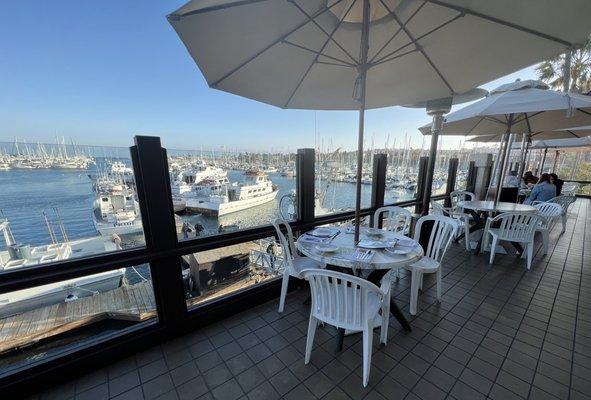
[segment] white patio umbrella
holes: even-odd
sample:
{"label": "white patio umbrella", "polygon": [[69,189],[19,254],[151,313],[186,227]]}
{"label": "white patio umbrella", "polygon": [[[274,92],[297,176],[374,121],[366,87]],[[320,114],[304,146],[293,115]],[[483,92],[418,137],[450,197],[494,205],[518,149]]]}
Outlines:
{"label": "white patio umbrella", "polygon": [[[480,135],[503,135],[503,141],[497,159],[496,178],[498,188],[504,177],[506,163],[514,137],[509,134],[522,134],[522,148],[524,152],[528,135],[538,132],[544,132],[549,135],[548,131],[591,124],[591,97],[582,95],[548,90],[546,85],[539,81],[519,81],[499,87],[491,92],[489,96],[450,114],[445,119],[440,134],[449,135],[465,135],[469,136]],[[573,135],[567,130],[554,133],[555,137],[567,137]],[[430,134],[430,126],[426,125],[418,129],[424,134]],[[497,190],[495,202],[498,202],[501,190]]]}
{"label": "white patio umbrella", "polygon": [[480,84],[561,53],[585,41],[591,29],[587,21],[591,11],[591,2],[584,0],[571,0],[567,6],[559,2],[523,0],[516,5],[513,0],[482,1],[450,0],[192,0],[167,17],[211,87],[284,108],[331,110],[359,110],[359,119],[356,218],[356,239],[358,239],[364,117],[364,109],[415,103],[436,98],[443,98],[467,91]]}
{"label": "white patio umbrella", "polygon": [[587,136],[583,137],[564,139],[558,139],[544,140],[533,142],[529,149],[587,149],[591,148],[591,137]]}

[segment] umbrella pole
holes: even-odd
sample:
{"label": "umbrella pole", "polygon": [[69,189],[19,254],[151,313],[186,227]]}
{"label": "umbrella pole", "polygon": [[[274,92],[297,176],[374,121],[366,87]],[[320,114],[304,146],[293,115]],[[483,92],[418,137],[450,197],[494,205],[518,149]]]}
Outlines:
{"label": "umbrella pole", "polygon": [[513,122],[513,114],[510,114],[507,123],[507,127],[504,139],[504,145],[501,158],[499,160],[499,168],[497,172],[497,179],[496,183],[497,185],[497,189],[495,197],[494,206],[496,207],[500,199],[502,189],[505,170],[506,166],[506,162],[508,157],[510,143],[511,129]]}
{"label": "umbrella pole", "polygon": [[539,174],[541,175],[543,173],[544,165],[545,163],[548,150],[548,148],[545,148],[543,154],[540,166]]}
{"label": "umbrella pole", "polygon": [[522,136],[522,140],[520,152],[520,162],[518,170],[518,177],[521,177],[523,174],[525,166],[524,167],[528,147],[529,139],[529,135],[523,134]]}
{"label": "umbrella pole", "polygon": [[558,169],[559,154],[560,154],[559,150],[556,150],[555,155],[553,166],[552,173],[556,173],[557,167]]}
{"label": "umbrella pole", "polygon": [[421,214],[424,215],[428,214],[432,190],[437,148],[438,148],[439,135],[443,122],[443,112],[434,112],[432,118],[431,139],[430,150],[427,167],[427,174],[425,178],[423,190],[423,196],[421,206]]}
{"label": "umbrella pole", "polygon": [[355,208],[355,226],[354,241],[356,245],[359,241],[360,231],[361,188],[361,184],[363,164],[363,147],[364,125],[364,118],[366,103],[366,90],[367,60],[369,45],[369,29],[370,7],[369,0],[363,0],[363,22],[360,47],[360,62],[358,68],[359,73],[358,77],[359,81],[359,95],[358,99],[360,103],[359,114],[358,140],[357,159],[356,199]]}

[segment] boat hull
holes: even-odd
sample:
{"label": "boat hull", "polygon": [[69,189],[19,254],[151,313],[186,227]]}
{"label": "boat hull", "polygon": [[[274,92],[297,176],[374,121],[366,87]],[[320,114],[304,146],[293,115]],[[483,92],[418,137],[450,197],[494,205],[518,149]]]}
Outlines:
{"label": "boat hull", "polygon": [[120,286],[126,269],[118,269],[111,271],[87,276],[35,287],[18,291],[7,293],[0,295],[0,319],[13,315],[36,309],[42,307],[63,302],[70,296],[73,299],[91,296],[95,293],[100,293],[116,289]]}
{"label": "boat hull", "polygon": [[224,202],[218,203],[196,198],[194,199],[187,199],[186,208],[191,212],[197,212],[209,216],[217,217],[240,211],[267,203],[274,200],[276,197],[278,192],[276,189],[275,191],[259,196],[253,198],[241,200]]}

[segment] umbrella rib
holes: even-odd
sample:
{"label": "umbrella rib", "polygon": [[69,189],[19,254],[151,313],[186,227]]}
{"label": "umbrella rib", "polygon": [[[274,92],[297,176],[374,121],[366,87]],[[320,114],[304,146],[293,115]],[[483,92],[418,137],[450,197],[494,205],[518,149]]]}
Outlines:
{"label": "umbrella rib", "polygon": [[518,30],[561,44],[565,46],[573,46],[573,44],[563,39],[558,38],[548,34],[507,21],[481,13],[467,8],[446,3],[446,2],[438,0],[425,0],[431,3],[443,7],[448,8],[483,19]]}
{"label": "umbrella rib", "polygon": [[356,65],[341,59],[322,53],[322,49],[319,51],[317,51],[290,41],[288,40],[283,40],[282,43],[290,45],[317,55],[318,58],[318,56],[322,56],[330,59],[334,61],[340,62],[342,66],[352,67],[356,67]]}
{"label": "umbrella rib", "polygon": [[583,113],[591,116],[591,113],[584,110],[580,108],[577,108],[575,109]]}
{"label": "umbrella rib", "polygon": [[180,19],[181,17],[185,17],[195,15],[221,10],[227,9],[244,5],[248,5],[269,0],[244,0],[240,1],[230,4],[225,4],[212,6],[197,10],[190,11],[183,14],[169,14],[168,19]]}
{"label": "umbrella rib", "polygon": [[[370,60],[369,63],[372,64],[373,62],[380,54],[391,42],[391,41],[395,39],[402,30],[401,26],[393,35],[374,55]],[[409,23],[418,13],[424,6],[426,3],[426,1],[422,1],[424,2],[411,14],[407,20],[406,19],[405,25]]]}
{"label": "umbrella rib", "polygon": [[452,87],[439,69],[427,54],[422,45],[418,43],[414,36],[401,21],[394,11],[390,9],[388,5],[383,0],[379,0],[380,2],[403,30],[423,56],[435,71],[441,79],[451,92],[451,94],[456,93]]}
{"label": "umbrella rib", "polygon": [[[248,64],[274,46],[279,43],[283,41],[290,35],[309,23],[311,21],[306,19],[306,21],[298,25],[262,49],[234,68],[209,86],[215,87],[230,76]],[[340,3],[345,0],[336,0],[333,4],[329,6],[319,10],[314,14],[313,18],[317,17],[328,11],[336,5]]]}
{"label": "umbrella rib", "polygon": [[525,120],[527,125],[528,131],[529,134],[532,131],[531,126],[528,115],[526,114],[528,113],[524,113]]}
{"label": "umbrella rib", "polygon": [[[415,39],[418,41],[435,32],[453,22],[462,17],[463,17],[463,13],[456,16],[436,27],[425,33],[417,38]],[[379,63],[383,60],[395,54],[401,50],[413,44],[413,42],[410,42],[385,55],[372,63]]]}
{"label": "umbrella rib", "polygon": [[[336,32],[342,23],[353,7],[357,0],[354,0],[343,16],[336,25],[318,52],[316,52],[316,55],[310,64],[294,89],[288,98],[283,108],[287,108],[292,99],[301,86],[303,82],[306,78],[311,70],[313,66],[317,61],[320,55],[330,58],[334,58],[323,54],[322,52],[330,41],[331,41],[332,37]],[[344,61],[336,59],[352,67],[356,67],[355,66]]]}
{"label": "umbrella rib", "polygon": [[471,129],[467,132],[466,136],[469,136],[472,132],[484,119],[484,117],[481,117]]}
{"label": "umbrella rib", "polygon": [[378,62],[372,63],[372,67],[378,65],[395,60],[406,55],[418,52],[418,49],[415,48],[406,52],[396,55],[390,58],[384,59]]}
{"label": "umbrella rib", "polygon": [[[332,37],[332,35],[327,32],[315,19],[318,16],[312,17],[294,0],[287,0],[290,2],[304,15],[326,35],[333,43],[351,59],[354,63],[358,62],[347,50]],[[357,2],[355,0],[353,3]]]}

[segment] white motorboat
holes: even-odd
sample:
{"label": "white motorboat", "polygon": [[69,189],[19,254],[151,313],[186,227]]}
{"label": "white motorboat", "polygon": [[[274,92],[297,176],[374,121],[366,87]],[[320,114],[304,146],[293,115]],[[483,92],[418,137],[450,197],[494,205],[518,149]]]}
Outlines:
{"label": "white motorboat", "polygon": [[[122,268],[81,277],[11,292],[0,294],[0,318],[24,312],[45,306],[72,300],[115,289],[121,285],[126,269]],[[74,257],[81,257],[120,249],[117,238],[96,237],[34,247],[26,245],[17,245],[10,230],[8,220],[2,218],[0,225],[8,250],[0,251],[0,271],[4,271],[27,267],[45,268],[43,267],[52,262],[61,261]]]}
{"label": "white motorboat", "polygon": [[107,191],[99,194],[93,205],[93,221],[96,229],[100,234],[105,236],[114,234],[121,235],[128,235],[142,232],[142,224],[139,207],[139,203],[135,200],[133,191],[125,186],[121,185],[114,185]]}
{"label": "white motorboat", "polygon": [[216,182],[208,182],[195,190],[195,195],[190,197],[186,197],[186,206],[189,211],[203,213],[201,214],[217,217],[246,209],[267,203],[275,199],[278,191],[277,187],[269,180],[266,174],[260,171],[246,171],[244,175],[244,181],[227,184]]}

